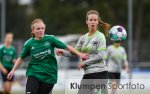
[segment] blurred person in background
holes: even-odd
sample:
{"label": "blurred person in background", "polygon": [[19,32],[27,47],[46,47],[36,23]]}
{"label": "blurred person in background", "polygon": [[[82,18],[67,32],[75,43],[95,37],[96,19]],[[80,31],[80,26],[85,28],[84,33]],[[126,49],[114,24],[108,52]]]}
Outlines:
{"label": "blurred person in background", "polygon": [[6,78],[11,79],[12,79],[12,75],[13,76],[15,71],[23,61],[23,59],[30,55],[31,59],[31,60],[27,67],[26,76],[28,77],[26,85],[26,94],[51,94],[54,85],[57,81],[57,73],[58,69],[57,62],[54,51],[55,48],[60,48],[65,49],[77,55],[82,58],[88,58],[88,56],[87,54],[83,54],[77,51],[72,47],[63,43],[54,36],[52,35],[46,35],[45,32],[46,25],[42,19],[36,19],[32,21],[31,28],[33,37],[28,40],[24,43],[24,46],[19,58],[17,59],[15,64],[13,68]]}
{"label": "blurred person in background", "polygon": [[[124,47],[121,46],[121,43],[114,43],[114,44],[107,47],[106,56],[106,62],[108,66],[109,77],[112,91],[111,90],[111,94],[116,94],[116,85],[119,84],[121,76],[121,71],[123,67],[124,66],[127,73],[129,72],[129,68],[127,59],[127,55]],[[115,86],[114,88],[112,87]]]}
{"label": "blurred person in background", "polygon": [[[89,56],[89,58],[87,59],[82,59],[80,63],[79,62],[78,67],[79,71],[82,67],[83,68],[85,72],[84,73],[80,86],[87,84],[92,85],[92,84],[96,85],[96,84],[100,85],[101,84],[105,84],[105,87],[103,88],[98,88],[100,89],[95,88],[91,90],[89,89],[79,89],[78,94],[108,94],[107,86],[108,76],[108,70],[105,62],[103,57],[104,57],[106,50],[106,40],[105,36],[106,34],[107,37],[110,26],[109,24],[104,22],[100,19],[100,15],[99,15],[98,11],[94,10],[91,10],[87,12],[86,19],[86,23],[88,27],[88,33],[87,33],[82,36],[81,36],[76,45],[75,48],[79,51],[83,53],[87,53]],[[56,55],[71,56],[71,53],[68,52],[64,50],[60,49],[58,49],[56,53],[58,54]],[[104,30],[105,35],[100,31],[98,29],[98,25]],[[96,79],[98,79],[98,80],[97,82]],[[100,79],[101,79],[100,82],[99,79]]]}
{"label": "blurred person in background", "polygon": [[0,47],[0,66],[1,74],[3,82],[3,94],[10,94],[11,90],[11,86],[14,79],[14,78],[13,76],[11,80],[7,79],[7,74],[10,72],[14,65],[16,58],[16,51],[14,47],[12,46],[13,38],[13,34],[11,33],[7,33],[5,36],[4,43],[5,44]]}

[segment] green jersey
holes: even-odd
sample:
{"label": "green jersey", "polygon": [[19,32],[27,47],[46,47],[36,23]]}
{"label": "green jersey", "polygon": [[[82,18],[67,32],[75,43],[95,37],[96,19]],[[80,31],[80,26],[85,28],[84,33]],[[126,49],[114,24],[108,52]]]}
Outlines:
{"label": "green jersey", "polygon": [[13,61],[15,58],[16,60],[16,52],[14,47],[12,46],[8,48],[7,48],[3,45],[0,49],[0,61],[4,68],[5,67],[7,69],[11,70],[12,69],[14,64]]}
{"label": "green jersey", "polygon": [[57,48],[66,49],[67,45],[63,43],[53,36],[51,35],[44,35],[44,37],[40,40],[36,40],[33,38],[31,38],[25,42],[22,53],[21,53],[20,57],[23,59],[28,56],[32,57],[31,58],[31,60],[28,65],[26,73],[27,77],[29,76],[33,76],[39,79],[39,81],[47,83],[50,83],[55,84],[57,81],[57,70],[58,72],[57,62],[54,51],[55,47]]}

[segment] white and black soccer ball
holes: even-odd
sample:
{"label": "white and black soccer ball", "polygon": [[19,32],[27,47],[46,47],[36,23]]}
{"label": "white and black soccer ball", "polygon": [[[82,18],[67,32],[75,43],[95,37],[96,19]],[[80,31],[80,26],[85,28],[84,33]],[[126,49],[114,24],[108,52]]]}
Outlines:
{"label": "white and black soccer ball", "polygon": [[109,37],[112,42],[122,42],[126,40],[127,38],[127,33],[124,27],[119,25],[115,25],[117,26],[113,26],[109,31]]}

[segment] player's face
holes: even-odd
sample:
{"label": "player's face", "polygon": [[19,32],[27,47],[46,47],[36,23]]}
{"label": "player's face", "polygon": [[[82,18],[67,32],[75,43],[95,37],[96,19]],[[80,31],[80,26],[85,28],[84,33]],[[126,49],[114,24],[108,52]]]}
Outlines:
{"label": "player's face", "polygon": [[43,22],[39,22],[34,24],[34,28],[33,28],[32,32],[35,36],[35,38],[39,39],[43,37],[45,32],[45,24]]}
{"label": "player's face", "polygon": [[11,34],[7,34],[5,37],[5,38],[4,42],[9,45],[11,45],[11,44],[13,40],[13,35]]}
{"label": "player's face", "polygon": [[96,30],[97,28],[98,22],[99,24],[98,15],[94,14],[90,14],[89,16],[88,14],[88,18],[86,22],[88,26],[89,29],[92,30]]}
{"label": "player's face", "polygon": [[120,43],[114,43],[115,46],[118,47],[122,44]]}

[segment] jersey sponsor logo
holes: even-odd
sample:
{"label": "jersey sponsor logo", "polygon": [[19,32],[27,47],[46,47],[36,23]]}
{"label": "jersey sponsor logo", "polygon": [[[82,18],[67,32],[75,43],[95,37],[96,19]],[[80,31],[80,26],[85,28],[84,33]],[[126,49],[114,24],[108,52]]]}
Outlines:
{"label": "jersey sponsor logo", "polygon": [[92,42],[93,46],[98,44],[98,41],[94,41]]}
{"label": "jersey sponsor logo", "polygon": [[3,50],[3,53],[6,53],[6,50]]}
{"label": "jersey sponsor logo", "polygon": [[49,49],[35,54],[33,55],[35,58],[39,58],[44,59],[47,55],[51,54],[51,50]]}
{"label": "jersey sponsor logo", "polygon": [[6,54],[6,53],[12,55],[13,53],[13,51],[9,51],[3,50],[3,53]]}
{"label": "jersey sponsor logo", "polygon": [[3,58],[3,60],[8,61],[8,62],[12,60],[12,56],[8,55],[4,55]]}
{"label": "jersey sponsor logo", "polygon": [[11,51],[8,53],[12,55],[14,53]]}
{"label": "jersey sponsor logo", "polygon": [[47,50],[48,54],[51,54],[51,50],[49,50],[51,49]]}
{"label": "jersey sponsor logo", "polygon": [[45,46],[50,46],[50,43],[49,42],[45,42],[44,45]]}

